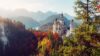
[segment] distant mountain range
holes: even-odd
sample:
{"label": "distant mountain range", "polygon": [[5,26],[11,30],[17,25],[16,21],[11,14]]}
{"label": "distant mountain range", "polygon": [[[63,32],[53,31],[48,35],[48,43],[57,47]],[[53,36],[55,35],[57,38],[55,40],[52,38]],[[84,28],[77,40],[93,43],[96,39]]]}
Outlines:
{"label": "distant mountain range", "polygon": [[57,14],[57,13],[49,11],[47,12],[43,12],[39,11],[37,12],[33,12],[23,9],[17,9],[13,11],[8,10],[0,9],[0,16],[8,18],[12,18],[21,16],[28,17],[29,17],[35,20],[35,21],[39,21],[37,22],[44,20],[49,16]]}
{"label": "distant mountain range", "polygon": [[20,17],[14,17],[12,20],[18,21],[23,23],[26,27],[27,28],[31,28],[34,27],[32,28],[39,26],[40,26],[40,24],[32,18],[30,17],[22,16],[18,16]]}
{"label": "distant mountain range", "polygon": [[[28,28],[33,28],[41,26],[52,22],[56,19],[54,18],[60,18],[59,15],[59,13],[48,11],[50,12],[45,12],[45,13],[40,11],[36,12],[31,12],[24,9],[18,9],[14,11],[12,11],[0,9],[0,16],[12,19],[18,21],[23,22],[21,23],[26,24],[24,25]],[[63,14],[65,18],[65,20],[68,26],[70,20],[73,19],[74,19],[74,17],[67,14],[68,13],[63,13]]]}

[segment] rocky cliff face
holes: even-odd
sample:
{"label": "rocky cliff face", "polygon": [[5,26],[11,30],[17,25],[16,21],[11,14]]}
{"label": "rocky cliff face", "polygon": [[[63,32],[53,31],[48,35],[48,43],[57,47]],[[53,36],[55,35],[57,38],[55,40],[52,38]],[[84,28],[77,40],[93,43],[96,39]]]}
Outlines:
{"label": "rocky cliff face", "polygon": [[[0,38],[0,51],[0,56],[29,56],[29,54],[33,51],[34,51],[35,47],[34,48],[32,51],[31,44],[33,43],[32,40],[36,40],[35,36],[30,32],[27,30],[26,30],[24,25],[19,22],[15,22],[10,20],[0,18],[0,24],[4,24],[1,26],[0,27],[1,28],[3,26],[4,26],[4,32],[6,37],[8,41],[8,42],[4,48],[4,44],[2,40],[2,39],[1,40]],[[1,34],[3,30],[3,29],[0,29],[0,36],[0,37],[1,38],[3,37],[2,36],[2,34]]]}

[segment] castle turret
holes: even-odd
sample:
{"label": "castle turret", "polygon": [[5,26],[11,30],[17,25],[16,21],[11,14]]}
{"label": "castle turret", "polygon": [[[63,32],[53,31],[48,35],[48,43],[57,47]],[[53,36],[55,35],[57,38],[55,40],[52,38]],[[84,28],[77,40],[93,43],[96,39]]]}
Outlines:
{"label": "castle turret", "polygon": [[71,20],[70,25],[70,32],[72,33],[75,27],[74,24],[74,20]]}
{"label": "castle turret", "polygon": [[57,31],[57,17],[53,24],[53,33],[56,33]]}
{"label": "castle turret", "polygon": [[72,35],[75,28],[74,24],[74,20],[71,20],[70,22],[70,26],[67,30],[66,35],[66,37],[68,37]]}

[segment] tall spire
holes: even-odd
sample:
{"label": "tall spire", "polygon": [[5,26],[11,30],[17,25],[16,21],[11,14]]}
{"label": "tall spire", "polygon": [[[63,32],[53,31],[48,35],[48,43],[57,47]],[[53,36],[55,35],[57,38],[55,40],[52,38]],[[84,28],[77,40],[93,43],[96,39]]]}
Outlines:
{"label": "tall spire", "polygon": [[73,18],[70,22],[70,31],[71,33],[74,29],[74,22]]}
{"label": "tall spire", "polygon": [[62,12],[60,16],[61,16],[62,19],[64,16]]}

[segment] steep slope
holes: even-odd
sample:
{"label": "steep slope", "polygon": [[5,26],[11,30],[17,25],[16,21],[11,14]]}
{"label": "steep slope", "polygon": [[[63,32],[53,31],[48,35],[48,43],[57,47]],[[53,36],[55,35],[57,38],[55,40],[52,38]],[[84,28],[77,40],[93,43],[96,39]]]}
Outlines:
{"label": "steep slope", "polygon": [[[35,41],[36,41],[36,36],[35,38],[34,34],[31,34],[33,33],[25,29],[24,25],[19,23],[20,22],[14,22],[11,20],[6,19],[2,18],[0,18],[0,24],[2,25],[0,25],[0,56],[28,56],[32,53],[33,53],[36,48],[34,46],[30,46],[33,44],[34,45],[38,44],[35,42],[35,44],[32,43]],[[5,38],[8,40],[6,45],[4,45],[6,42]],[[4,36],[6,36],[4,38],[3,36]],[[2,38],[3,38],[5,39],[1,39]],[[3,31],[3,35],[2,33]]]}

